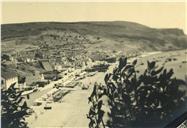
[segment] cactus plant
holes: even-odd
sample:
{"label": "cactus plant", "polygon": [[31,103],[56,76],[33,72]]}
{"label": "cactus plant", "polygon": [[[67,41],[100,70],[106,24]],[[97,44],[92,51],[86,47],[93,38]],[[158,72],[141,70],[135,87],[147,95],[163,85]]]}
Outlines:
{"label": "cactus plant", "polygon": [[[177,107],[181,106],[182,103],[184,103],[184,99],[185,91],[181,91],[178,86],[186,83],[182,80],[177,79],[173,76],[174,72],[173,69],[168,70],[163,67],[157,66],[155,61],[147,62],[147,67],[142,75],[137,75],[136,66],[137,60],[134,60],[131,64],[127,63],[127,59],[126,57],[120,58],[118,67],[113,70],[113,73],[106,74],[105,79],[104,77],[105,85],[102,89],[104,90],[100,97],[105,94],[109,99],[108,102],[110,110],[109,117],[112,119],[107,123],[108,127],[119,127],[117,128],[128,126],[132,126],[138,122],[139,127],[143,121],[149,122],[153,121],[165,121],[174,116],[172,111],[175,111]],[[94,97],[99,97],[98,93],[94,93]],[[95,113],[95,116],[98,115],[98,113]],[[98,87],[94,86],[94,91],[96,87]]]}

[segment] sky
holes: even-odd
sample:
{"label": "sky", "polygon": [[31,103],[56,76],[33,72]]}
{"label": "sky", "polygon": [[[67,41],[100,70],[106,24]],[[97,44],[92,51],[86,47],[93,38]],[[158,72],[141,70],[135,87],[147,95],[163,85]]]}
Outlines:
{"label": "sky", "polygon": [[183,29],[187,34],[187,28],[186,23],[187,19],[187,15],[185,7],[187,7],[187,3],[181,2],[122,2],[81,2],[58,2],[60,1],[52,2],[36,2],[32,1],[28,2],[23,1],[17,2],[10,1],[8,2],[2,2],[2,7],[1,22],[2,24],[13,23],[34,22],[43,21],[54,21],[65,22],[88,21],[130,21],[135,22],[146,25],[150,27],[159,28],[178,28]]}

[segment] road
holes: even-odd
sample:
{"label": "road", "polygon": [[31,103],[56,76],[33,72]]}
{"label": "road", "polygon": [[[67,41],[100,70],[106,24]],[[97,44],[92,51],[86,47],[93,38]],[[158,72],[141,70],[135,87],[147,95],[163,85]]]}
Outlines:
{"label": "road", "polygon": [[[44,105],[40,106],[32,106],[34,101],[43,95],[50,91],[55,83],[66,83],[70,80],[63,80],[53,81],[45,87],[39,89],[40,91],[35,92],[31,94],[29,100],[27,100],[27,104],[34,109],[35,113],[34,113],[30,116],[26,118],[26,122],[28,122],[28,126],[31,128],[41,128],[39,127],[46,128],[51,128],[70,127],[87,127],[89,121],[86,117],[86,113],[87,114],[89,110],[88,99],[89,95],[90,95],[93,88],[94,83],[96,82],[100,83],[104,83],[104,75],[107,73],[101,72],[97,72],[94,76],[83,78],[85,79],[78,80],[81,82],[86,85],[91,85],[89,89],[87,90],[82,90],[81,87],[76,87],[72,89],[69,89],[72,91],[66,95],[63,99],[61,103],[57,102],[58,103],[51,103],[50,105],[52,106],[52,110],[48,110],[46,111],[43,109]],[[70,76],[75,73],[71,72],[73,73],[68,74],[68,76]],[[111,67],[115,66],[113,65],[108,69],[112,69]]]}
{"label": "road", "polygon": [[26,99],[27,104],[29,107],[33,105],[33,102],[37,99],[51,90],[51,88],[47,88],[47,89],[40,91],[39,91],[29,94],[29,99]]}
{"label": "road", "polygon": [[54,86],[54,84],[61,83],[66,84],[72,81],[74,77],[69,77],[74,74],[76,73],[74,72],[80,72],[79,70],[77,71],[76,69],[75,71],[70,73],[65,77],[56,81],[52,81],[44,87],[42,88],[38,88],[38,91],[34,92],[29,94],[29,99],[26,98],[27,104],[29,107],[32,106],[34,101],[39,98],[43,95],[50,91]]}
{"label": "road", "polygon": [[[88,90],[82,90],[80,86],[79,88],[78,86],[73,89],[75,91],[72,91],[64,97],[61,103],[58,102],[54,103],[51,104],[52,108],[52,110],[46,110],[48,111],[43,110],[43,106],[40,106],[40,108],[36,108],[37,106],[33,109],[36,110],[37,116],[37,120],[35,117],[36,115],[34,114],[27,118],[27,122],[29,123],[29,127],[32,128],[52,128],[71,127],[79,127],[84,128],[82,127],[87,127],[88,125],[89,120],[86,117],[87,112],[88,114],[89,107],[88,102],[88,98],[91,93],[93,87],[91,85]],[[106,74],[102,72],[100,72],[95,75],[91,77],[86,77],[85,79],[81,80],[84,84],[89,84],[91,81],[91,84],[92,85],[97,81],[99,83],[103,83],[103,76]]]}

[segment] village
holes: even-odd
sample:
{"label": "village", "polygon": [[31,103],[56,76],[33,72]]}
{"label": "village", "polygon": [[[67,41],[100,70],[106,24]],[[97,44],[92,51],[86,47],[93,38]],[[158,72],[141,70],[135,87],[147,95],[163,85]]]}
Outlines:
{"label": "village", "polygon": [[[50,63],[47,59],[41,60],[27,61],[31,59],[26,58],[24,62],[16,62],[16,66],[9,63],[14,63],[10,60],[4,60],[1,68],[2,70],[1,74],[2,82],[1,80],[2,85],[2,89],[6,90],[14,83],[16,88],[23,92],[22,95],[25,99],[27,103],[28,107],[30,107],[30,114],[27,118],[29,125],[32,126],[32,122],[37,120],[36,119],[40,117],[42,111],[47,110],[57,110],[51,103],[61,102],[64,100],[64,96],[69,93],[78,88],[83,91],[88,90],[90,85],[95,83],[89,81],[83,82],[82,80],[86,78],[90,78],[98,72],[106,71],[110,65],[108,62],[104,61],[87,62],[87,64],[83,64],[83,66],[78,68],[67,66],[62,67],[61,65],[55,66]],[[37,64],[40,66],[36,67],[33,65]],[[89,91],[86,92],[89,94]]]}
{"label": "village", "polygon": [[[103,80],[104,76],[107,71],[112,71],[116,64],[118,57],[121,56],[121,52],[112,53],[112,55],[108,55],[102,51],[97,51],[93,56],[87,56],[90,54],[84,49],[84,45],[88,45],[102,39],[97,38],[93,39],[93,37],[89,39],[76,33],[66,32],[62,32],[51,31],[44,33],[42,33],[40,37],[36,39],[32,44],[39,43],[39,45],[35,46],[29,46],[25,48],[18,50],[19,48],[11,51],[9,47],[4,48],[1,57],[2,62],[1,68],[2,70],[1,75],[1,79],[2,89],[7,90],[13,83],[17,89],[22,92],[22,95],[26,101],[28,107],[32,109],[28,109],[30,114],[26,116],[26,121],[29,127],[50,127],[62,126],[71,127],[72,123],[71,122],[76,120],[81,117],[83,122],[75,123],[76,126],[81,126],[87,127],[88,121],[85,117],[87,115],[82,115],[88,111],[87,98],[91,91],[95,82],[100,83],[98,84],[104,83]],[[67,124],[60,124],[63,122],[67,122],[67,113],[64,118],[60,117],[62,119],[53,120],[46,126],[45,121],[49,114],[54,113],[59,113],[63,114],[66,112],[70,112],[70,108],[65,107],[71,107],[79,103],[83,110],[78,112],[80,113],[75,112],[75,118]],[[137,52],[133,54],[128,54],[128,58],[137,56]],[[25,39],[21,39],[15,43],[21,43]],[[71,102],[68,105],[64,104],[65,101]],[[74,99],[73,97],[81,98],[79,99]],[[51,34],[55,32],[55,36]],[[69,35],[66,33],[70,33]]]}
{"label": "village", "polygon": [[[85,36],[74,32],[66,31],[51,30],[42,33],[37,37],[32,37],[32,39],[28,38],[29,39],[22,38],[17,40],[13,42],[6,41],[6,43],[2,44],[1,64],[2,66],[2,82],[3,88],[7,89],[11,84],[16,83],[16,87],[24,91],[35,91],[38,89],[35,87],[43,87],[48,84],[52,81],[56,81],[60,79],[70,79],[68,75],[71,74],[71,77],[74,77],[81,73],[88,72],[93,72],[96,70],[104,69],[108,67],[111,63],[115,63],[117,58],[121,56],[121,52],[117,52],[99,51],[94,52],[96,53],[92,53],[87,49],[85,49],[85,45],[89,45],[93,43],[98,43],[103,38]],[[134,57],[138,55],[137,51],[125,55],[129,57]],[[31,45],[22,46],[22,43],[26,42],[32,42]],[[13,48],[15,44],[15,48]]]}
{"label": "village", "polygon": [[[2,59],[1,64],[2,62],[2,76],[3,80],[2,82],[5,88],[8,88],[12,83],[16,83],[16,86],[22,90],[28,90],[32,88],[33,89],[37,83],[44,84],[49,83],[49,81],[57,80],[63,77],[68,73],[76,70],[77,69],[81,69],[87,67],[89,68],[93,64],[93,60],[92,60],[84,55],[84,51],[82,51],[82,48],[78,48],[77,46],[73,46],[71,42],[68,46],[51,45],[49,47],[47,43],[56,42],[55,40],[45,41],[46,39],[42,39],[45,40],[41,43],[39,39],[38,42],[42,44],[38,47],[29,47],[19,51],[14,50],[10,51],[7,49],[3,52],[1,57]],[[45,38],[42,33],[41,38]],[[62,39],[68,39],[66,36]],[[72,48],[70,50],[70,44]],[[68,41],[65,42],[68,44]],[[38,85],[41,86],[45,86],[43,85]]]}
{"label": "village", "polygon": [[[181,63],[178,70],[175,68],[177,76],[183,77],[186,61],[180,61],[184,59],[186,53],[184,50],[176,52],[175,54],[169,52],[155,51],[151,52],[137,51],[133,51],[129,52],[96,50],[96,53],[91,53],[87,47],[85,50],[85,46],[95,43],[97,44],[99,41],[104,40],[103,38],[84,36],[75,32],[63,31],[47,31],[42,33],[36,37],[32,37],[34,41],[32,42],[32,39],[20,39],[11,44],[15,44],[16,49],[12,49],[9,45],[9,41],[2,45],[3,49],[1,57],[1,84],[2,90],[8,90],[13,85],[21,92],[27,105],[30,109],[28,111],[28,115],[26,115],[25,120],[28,126],[32,128],[45,127],[88,127],[89,121],[86,117],[89,110],[88,99],[95,84],[102,86],[105,84],[104,79],[106,73],[112,72],[118,64],[119,58],[125,56],[130,61],[138,58],[138,62],[137,66],[140,72],[144,71],[147,60],[153,60],[161,65],[165,64],[169,67],[173,67],[172,63]],[[27,45],[20,47],[21,43],[26,41],[27,42],[31,41],[31,45]],[[177,59],[180,55],[181,59]],[[49,123],[45,123],[47,119]],[[105,110],[108,110],[106,106]],[[105,117],[109,117],[106,114]],[[48,120],[49,116],[51,120]]]}
{"label": "village", "polygon": [[[115,64],[116,59],[112,58],[107,61],[93,61],[89,59],[80,63],[75,64],[68,61],[66,64],[58,63],[51,63],[50,59],[44,58],[46,59],[37,58],[34,56],[38,55],[35,50],[32,49],[26,52],[16,53],[19,54],[15,56],[13,55],[2,54],[2,65],[1,69],[2,69],[1,75],[2,81],[1,80],[2,85],[2,89],[6,90],[14,83],[16,88],[23,92],[22,95],[25,99],[29,108],[31,108],[29,112],[31,114],[26,117],[29,126],[32,127],[40,126],[45,119],[41,116],[45,113],[45,118],[48,111],[55,112],[60,110],[56,106],[61,106],[65,107],[67,106],[61,103],[65,100],[65,95],[77,95],[74,91],[79,89],[78,94],[82,92],[86,93],[84,99],[82,99],[84,106],[88,106],[85,103],[89,94],[95,81],[102,80],[104,74],[110,66]],[[54,124],[53,120],[47,127],[52,127],[59,124]],[[56,58],[52,57],[51,59],[55,60],[55,61],[59,59],[58,56]],[[83,119],[85,125],[89,121],[87,120]],[[60,112],[63,112],[68,109],[64,109],[64,110]],[[85,116],[78,115],[82,118]],[[78,102],[80,100],[72,100]],[[85,113],[88,109],[84,109]],[[68,66],[68,62],[70,62]],[[71,101],[70,99],[67,101]],[[38,123],[35,121],[39,121]],[[60,122],[61,120],[57,121]],[[61,126],[61,124],[58,125]]]}
{"label": "village", "polygon": [[[26,99],[27,105],[31,108],[29,112],[31,114],[26,117],[27,122],[30,127],[61,127],[63,126],[68,127],[72,127],[72,122],[77,120],[77,118],[80,118],[79,122],[75,122],[74,126],[87,127],[88,121],[85,117],[89,107],[86,102],[95,82],[100,83],[98,84],[104,83],[103,79],[106,72],[110,72],[113,70],[117,63],[116,64],[118,58],[110,58],[103,61],[99,60],[95,61],[88,59],[80,65],[73,64],[71,63],[69,64],[59,63],[55,65],[55,63],[51,63],[50,59],[32,58],[33,56],[32,50],[25,53],[19,53],[19,55],[16,59],[5,54],[3,54],[2,58],[6,58],[2,62],[2,75],[1,73],[2,81],[2,88],[7,89],[13,84],[15,84],[16,88],[23,92],[22,95]],[[50,120],[46,126],[45,122],[50,115],[57,115],[54,113],[59,113],[59,119],[54,118]],[[142,54],[142,57],[150,56],[153,54],[158,54],[161,52],[153,52],[151,53]],[[70,107],[72,107],[79,104],[76,110]],[[75,115],[70,114],[71,117],[67,117],[68,114],[66,112],[70,113],[74,113]],[[53,61],[58,60],[58,55],[57,58],[53,57]],[[18,61],[21,57],[23,61]],[[38,55],[36,52],[34,56]],[[70,121],[66,120],[70,118]],[[132,59],[133,57],[128,56]],[[80,111],[81,107],[83,109]],[[66,122],[66,124],[62,123]]]}
{"label": "village", "polygon": [[[84,47],[93,43],[97,43],[103,39],[98,37],[94,37],[84,36],[80,34],[67,31],[47,31],[42,33],[37,37],[31,37],[35,40],[31,44],[21,48],[18,47],[22,42],[31,41],[31,39],[20,39],[15,41],[17,48],[14,50],[9,47],[8,42],[2,45],[3,49],[1,57],[1,86],[3,90],[8,90],[13,85],[21,92],[28,107],[30,108],[25,118],[27,125],[32,128],[45,127],[87,127],[90,121],[85,117],[89,110],[88,98],[91,93],[94,84],[101,86],[105,84],[104,79],[106,73],[112,72],[118,64],[119,58],[125,56],[131,61],[138,58],[137,68],[142,72],[145,68],[145,64],[147,60],[153,60],[161,65],[165,64],[169,67],[173,67],[172,63],[180,63],[184,58],[186,53],[184,50],[176,52],[174,55],[169,52],[156,51],[152,52],[136,51],[127,52],[123,53],[122,51],[110,51],[98,50],[94,53],[90,53],[88,47],[86,50]],[[179,65],[179,69],[174,68],[181,71],[176,73],[177,76],[183,77],[186,61],[182,61],[182,64]],[[181,59],[177,60],[180,55]],[[47,119],[48,123],[45,123]]]}
{"label": "village", "polygon": [[169,1],[165,2],[152,1],[138,2],[122,2],[98,1],[91,2],[81,1],[79,2],[63,0],[58,1],[46,0],[39,0],[35,1],[27,0],[16,0],[12,1],[2,0],[1,5],[1,44],[1,118],[0,127],[5,128],[187,128],[187,46],[186,12],[187,3],[184,0],[176,2]]}

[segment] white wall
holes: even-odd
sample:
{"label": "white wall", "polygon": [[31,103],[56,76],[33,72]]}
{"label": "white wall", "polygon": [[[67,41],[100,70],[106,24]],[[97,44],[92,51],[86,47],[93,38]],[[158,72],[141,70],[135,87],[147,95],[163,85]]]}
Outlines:
{"label": "white wall", "polygon": [[18,87],[18,77],[12,77],[14,78],[5,79],[5,89],[8,89],[12,84],[16,83],[15,86],[17,89]]}

